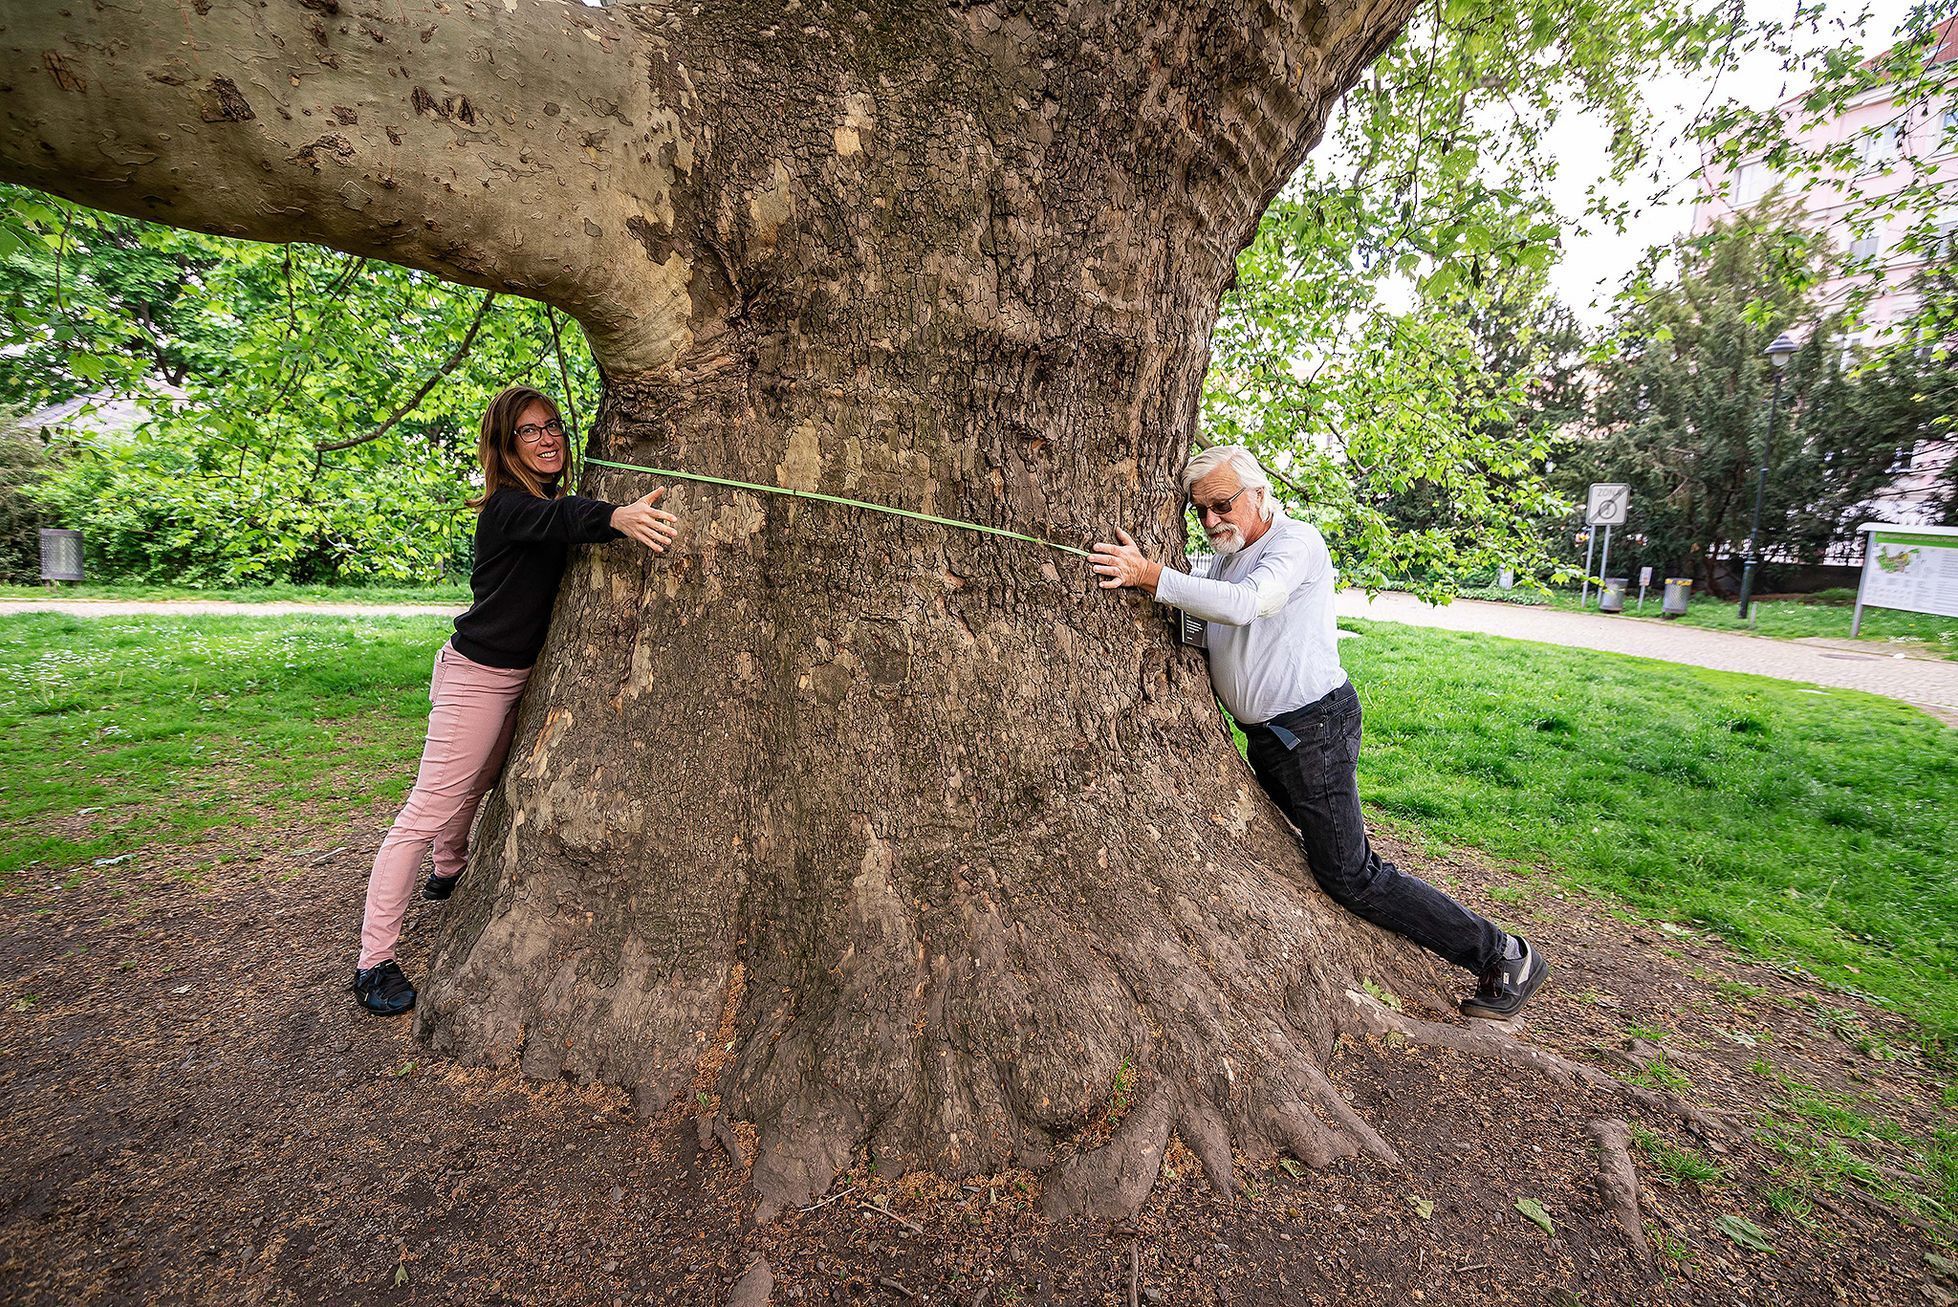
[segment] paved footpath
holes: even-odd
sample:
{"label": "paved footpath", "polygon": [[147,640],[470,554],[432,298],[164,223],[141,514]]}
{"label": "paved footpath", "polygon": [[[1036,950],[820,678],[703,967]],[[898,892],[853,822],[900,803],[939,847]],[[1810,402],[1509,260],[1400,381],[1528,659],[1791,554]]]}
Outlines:
{"label": "paved footpath", "polygon": [[[1824,686],[1860,690],[1913,703],[1958,727],[1958,661],[1893,656],[1880,645],[1848,646],[1843,642],[1782,640],[1650,621],[1461,599],[1445,607],[1431,606],[1405,594],[1385,593],[1369,601],[1361,591],[1345,591],[1339,598],[1339,615],[1580,647]],[[317,614],[348,616],[455,615],[462,605],[412,604],[243,603],[212,601],[0,600],[0,614],[51,610],[81,616],[200,613],[250,615]]]}
{"label": "paved footpath", "polygon": [[0,600],[0,615],[33,612],[53,612],[86,617],[141,615],[184,615],[189,614],[263,616],[314,614],[345,616],[455,616],[465,605],[272,602],[252,603],[197,600],[24,600]]}
{"label": "paved footpath", "polygon": [[1369,601],[1362,591],[1345,591],[1339,596],[1339,616],[1395,622],[1605,651],[1830,687],[1860,690],[1913,703],[1958,726],[1958,661],[1894,655],[1879,644],[1777,639],[1647,620],[1460,599],[1447,606],[1432,606],[1405,594],[1386,592]]}

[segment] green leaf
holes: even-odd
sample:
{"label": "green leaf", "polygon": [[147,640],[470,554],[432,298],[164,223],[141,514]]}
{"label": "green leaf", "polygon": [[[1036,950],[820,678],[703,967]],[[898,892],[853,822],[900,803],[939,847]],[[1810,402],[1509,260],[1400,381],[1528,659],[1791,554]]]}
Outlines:
{"label": "green leaf", "polygon": [[1279,1162],[1280,1167],[1294,1178],[1303,1178],[1307,1173],[1307,1168],[1297,1160],[1289,1157],[1280,1157]]}
{"label": "green leaf", "polygon": [[1533,1198],[1524,1197],[1517,1200],[1514,1208],[1528,1219],[1539,1226],[1547,1233],[1554,1234],[1554,1225],[1549,1215],[1539,1201]]}
{"label": "green leaf", "polygon": [[1716,1229],[1737,1244],[1754,1251],[1772,1254],[1776,1251],[1767,1240],[1765,1232],[1746,1218],[1731,1213],[1723,1213],[1715,1221]]}
{"label": "green leaf", "polygon": [[1417,1215],[1424,1220],[1429,1220],[1434,1216],[1435,1206],[1433,1201],[1424,1197],[1409,1195],[1408,1200]]}

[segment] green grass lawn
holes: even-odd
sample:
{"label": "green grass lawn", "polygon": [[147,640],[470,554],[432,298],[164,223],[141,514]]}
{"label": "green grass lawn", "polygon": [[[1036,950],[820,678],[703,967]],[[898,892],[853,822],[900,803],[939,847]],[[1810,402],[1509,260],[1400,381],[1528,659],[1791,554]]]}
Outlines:
{"label": "green grass lawn", "polygon": [[27,863],[80,868],[157,843],[184,843],[209,828],[307,813],[323,825],[378,796],[404,796],[425,727],[430,664],[450,625],[445,618],[346,618],[326,616],[77,618],[40,613],[0,617],[0,885]]}
{"label": "green grass lawn", "polygon": [[[1691,604],[1686,615],[1678,620],[1688,625],[1786,638],[1823,637],[1849,639],[1854,605],[1837,605],[1790,601],[1772,601],[1750,605],[1750,620],[1741,620],[1733,603],[1702,599]],[[1859,638],[1874,643],[1912,643],[1958,660],[1958,618],[1866,607]],[[1648,613],[1658,606],[1648,599]]]}
{"label": "green grass lawn", "polygon": [[[1556,882],[1597,889],[1652,917],[1706,923],[1747,949],[1885,1000],[1945,1039],[1958,1030],[1958,732],[1891,700],[1627,658],[1383,623],[1355,622],[1341,652],[1365,700],[1368,736],[1361,763],[1362,790],[1379,818],[1418,841],[1482,849],[1518,873],[1498,894],[1526,927],[1529,898]],[[445,618],[179,617],[85,619],[33,613],[0,618],[0,880],[29,863],[113,876],[93,860],[192,838],[212,827],[304,816],[330,842],[337,815],[406,793],[424,727],[430,662],[448,627]]]}
{"label": "green grass lawn", "polygon": [[[1850,640],[1854,603],[1780,600],[1751,604],[1749,620],[1739,619],[1735,602],[1702,596],[1693,598],[1685,615],[1674,620],[1660,616],[1663,588],[1656,585],[1649,590],[1643,611],[1636,609],[1636,587],[1629,594],[1624,617],[1647,620],[1673,620],[1685,625],[1791,639],[1820,637]],[[1958,618],[1866,607],[1859,638],[1879,652],[1884,644],[1936,653],[1958,661]],[[1553,591],[1547,594],[1519,589],[1507,592],[1490,589],[1466,590],[1461,597],[1500,602],[1519,602],[1533,606],[1550,606],[1564,611],[1596,610],[1597,596],[1594,588],[1588,602],[1580,602],[1580,592]],[[1827,592],[1837,598],[1854,592]]]}
{"label": "green grass lawn", "polygon": [[237,603],[255,602],[468,604],[471,596],[467,584],[424,586],[389,586],[273,585],[227,588],[206,588],[140,583],[114,583],[110,584],[65,584],[53,589],[43,585],[0,585],[0,599],[47,598],[70,599],[175,600],[213,600]]}
{"label": "green grass lawn", "polygon": [[[1958,734],[1907,705],[1878,698],[1618,656],[1381,623],[1353,622],[1341,653],[1363,697],[1367,729],[1360,770],[1363,797],[1392,824],[1445,844],[1468,846],[1612,895],[1654,916],[1706,924],[1750,951],[1874,996],[1920,1020],[1939,1039],[1958,1035]],[[1520,905],[1534,892],[1526,875],[1512,891]]]}

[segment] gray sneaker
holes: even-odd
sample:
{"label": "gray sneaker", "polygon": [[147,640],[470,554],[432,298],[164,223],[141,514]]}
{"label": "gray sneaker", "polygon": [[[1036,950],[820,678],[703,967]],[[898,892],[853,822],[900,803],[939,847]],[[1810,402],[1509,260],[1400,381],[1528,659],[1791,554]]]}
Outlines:
{"label": "gray sneaker", "polygon": [[1550,974],[1550,964],[1526,941],[1519,936],[1515,939],[1521,947],[1520,957],[1512,959],[1500,959],[1482,974],[1478,987],[1474,994],[1460,1002],[1460,1009],[1466,1016],[1503,1020],[1515,1015]]}

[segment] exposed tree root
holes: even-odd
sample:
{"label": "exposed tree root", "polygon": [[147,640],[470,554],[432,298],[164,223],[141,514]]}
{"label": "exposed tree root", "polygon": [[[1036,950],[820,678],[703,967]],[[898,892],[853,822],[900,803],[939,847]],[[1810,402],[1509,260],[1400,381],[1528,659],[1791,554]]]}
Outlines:
{"label": "exposed tree root", "polygon": [[[1233,1192],[1232,1141],[1265,1140],[1310,1166],[1322,1167],[1339,1158],[1366,1155],[1389,1166],[1400,1165],[1396,1151],[1345,1100],[1314,1062],[1303,1067],[1288,1064],[1288,1083],[1306,1090],[1296,1101],[1270,1098],[1250,1115],[1255,1125],[1247,1130],[1240,1112],[1229,1122],[1217,1104],[1202,1096],[1180,1104],[1162,1084],[1137,1104],[1105,1146],[1063,1160],[1049,1175],[1042,1208],[1050,1216],[1089,1214],[1106,1217],[1130,1215],[1147,1199],[1171,1136],[1183,1138],[1220,1192]],[[1494,1023],[1449,1024],[1408,1016],[1359,991],[1347,991],[1358,1016],[1356,1033],[1393,1036],[1533,1070],[1560,1085],[1581,1086],[1618,1097],[1661,1117],[1677,1120],[1717,1148],[1735,1132],[1721,1117],[1663,1091],[1624,1082],[1600,1070],[1527,1044]],[[1630,1156],[1628,1127],[1621,1121],[1605,1117],[1593,1123],[1591,1133],[1600,1151],[1599,1193],[1643,1266],[1650,1258],[1643,1231],[1637,1173]]]}
{"label": "exposed tree root", "polygon": [[726,1301],[726,1307],[768,1307],[773,1295],[774,1279],[771,1266],[766,1259],[756,1258],[747,1268],[733,1286]]}
{"label": "exposed tree root", "polygon": [[731,1123],[723,1113],[715,1112],[702,1112],[697,1118],[698,1139],[702,1147],[707,1147],[714,1143],[719,1143],[735,1166],[746,1168],[753,1164],[753,1159],[741,1143]]}
{"label": "exposed tree root", "polygon": [[[1344,1157],[1367,1156],[1392,1168],[1401,1162],[1394,1148],[1350,1106],[1321,1068],[1321,1059],[1272,1028],[1258,1063],[1209,1077],[1149,1064],[1134,1098],[1102,1145],[1076,1153],[1025,1154],[1021,1161],[1045,1172],[1040,1210],[1051,1218],[1124,1219],[1147,1202],[1172,1138],[1181,1138],[1220,1192],[1235,1192],[1233,1154],[1289,1153],[1311,1167],[1322,1167]],[[1625,1083],[1608,1073],[1530,1045],[1494,1023],[1452,1024],[1409,1016],[1358,990],[1346,990],[1352,1006],[1340,1030],[1402,1039],[1528,1069],[1555,1082],[1610,1094],[1650,1113],[1681,1122],[1709,1143],[1733,1136],[1733,1129],[1717,1116],[1660,1090]],[[789,1121],[762,1130],[758,1148],[744,1148],[719,1112],[702,1125],[703,1138],[717,1138],[735,1159],[752,1164],[761,1220],[818,1195],[846,1161],[838,1151],[856,1129],[815,1129],[806,1115],[801,1124],[809,1133],[797,1138]],[[1592,1121],[1589,1131],[1599,1151],[1598,1193],[1641,1267],[1651,1265],[1643,1228],[1639,1185],[1625,1121],[1608,1117]]]}
{"label": "exposed tree root", "polygon": [[1131,1111],[1106,1146],[1068,1158],[1050,1174],[1041,1199],[1043,1213],[1051,1216],[1098,1210],[1121,1216],[1132,1215],[1143,1204],[1160,1171],[1169,1138],[1171,1122],[1167,1094],[1159,1089]]}
{"label": "exposed tree root", "polygon": [[1598,1118],[1589,1123],[1589,1131],[1599,1150],[1600,1164],[1597,1185],[1600,1197],[1617,1221],[1640,1267],[1650,1267],[1651,1257],[1642,1222],[1639,1182],[1629,1149],[1629,1129],[1624,1121],[1613,1118]]}
{"label": "exposed tree root", "polygon": [[1371,996],[1355,990],[1348,993],[1359,1013],[1362,1027],[1369,1033],[1384,1035],[1397,1034],[1413,1042],[1494,1059],[1501,1064],[1526,1066],[1562,1085],[1581,1085],[1629,1100],[1655,1114],[1680,1121],[1702,1139],[1725,1151],[1725,1141],[1736,1133],[1718,1114],[1711,1113],[1664,1091],[1626,1083],[1598,1069],[1546,1051],[1518,1039],[1491,1021],[1457,1026],[1415,1019],[1393,1011]]}

